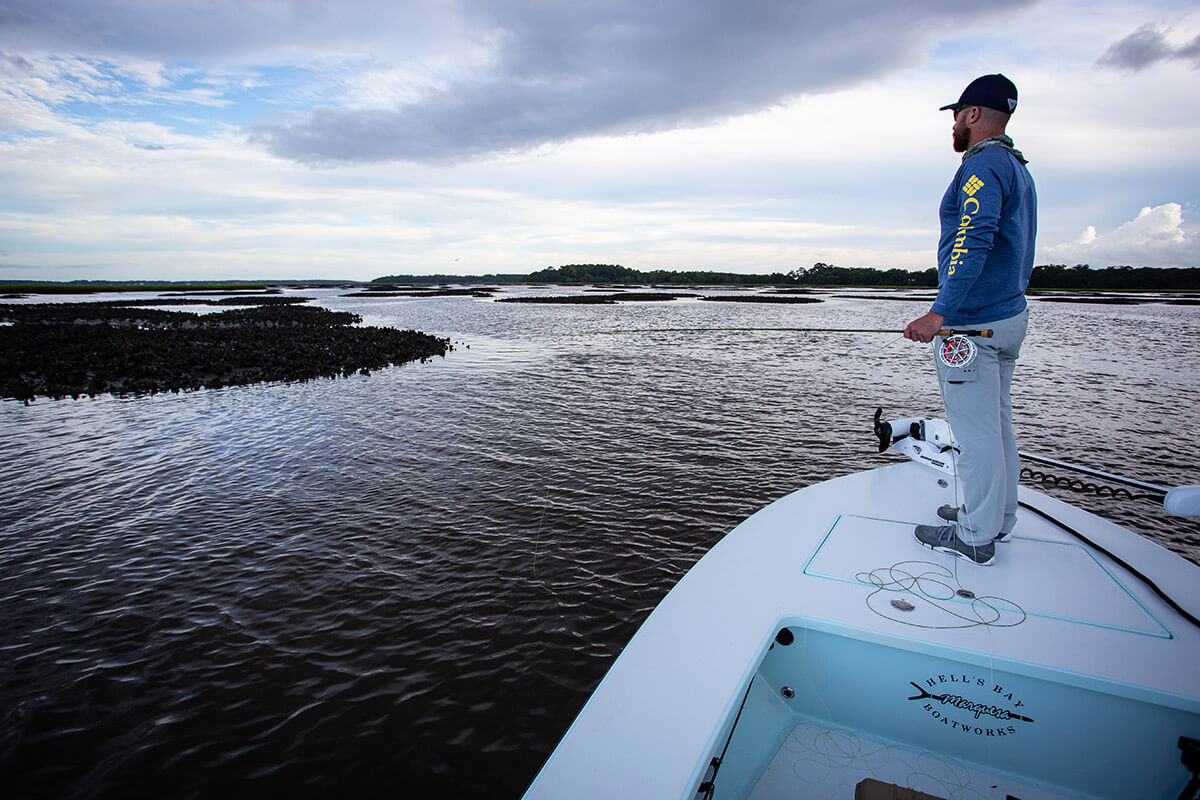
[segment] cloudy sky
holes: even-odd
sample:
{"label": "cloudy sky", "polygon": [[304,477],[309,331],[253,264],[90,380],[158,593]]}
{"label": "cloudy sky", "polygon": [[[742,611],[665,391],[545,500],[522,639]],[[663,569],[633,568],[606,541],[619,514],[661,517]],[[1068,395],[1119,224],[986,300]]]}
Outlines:
{"label": "cloudy sky", "polygon": [[598,262],[649,268],[784,272],[820,261],[846,266],[925,268],[934,265],[938,202],[959,161],[951,148],[950,113],[937,111],[978,74],[1001,71],[1017,82],[1022,100],[1009,128],[1038,182],[1041,215],[1037,263],[1200,267],[1200,9],[1193,0],[1123,2],[896,0],[593,0],[0,0],[0,279],[368,279],[382,275],[520,273],[567,263]]}

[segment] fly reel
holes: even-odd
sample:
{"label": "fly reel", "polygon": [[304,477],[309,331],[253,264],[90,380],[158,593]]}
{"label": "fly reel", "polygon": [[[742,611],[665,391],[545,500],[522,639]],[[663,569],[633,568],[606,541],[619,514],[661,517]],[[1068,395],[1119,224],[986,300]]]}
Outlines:
{"label": "fly reel", "polygon": [[941,363],[947,367],[962,368],[970,366],[974,361],[978,352],[977,345],[966,336],[962,335],[952,335],[942,340],[937,349],[937,354]]}

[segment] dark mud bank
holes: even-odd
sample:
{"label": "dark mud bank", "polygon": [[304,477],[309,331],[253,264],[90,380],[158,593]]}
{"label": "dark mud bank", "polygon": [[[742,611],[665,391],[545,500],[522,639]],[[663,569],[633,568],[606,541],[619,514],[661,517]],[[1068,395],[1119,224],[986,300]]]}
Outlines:
{"label": "dark mud bank", "polygon": [[205,315],[102,303],[55,303],[23,305],[0,303],[0,397],[29,402],[37,397],[62,398],[108,394],[135,395],[240,385],[269,381],[301,381],[345,376],[445,354],[452,348],[449,340],[416,331],[354,326],[362,318],[350,313],[282,303]]}

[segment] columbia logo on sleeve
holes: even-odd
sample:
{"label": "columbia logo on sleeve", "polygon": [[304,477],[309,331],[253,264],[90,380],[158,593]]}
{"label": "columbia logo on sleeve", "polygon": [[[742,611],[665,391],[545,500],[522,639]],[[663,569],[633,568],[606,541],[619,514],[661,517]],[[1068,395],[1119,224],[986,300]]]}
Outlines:
{"label": "columbia logo on sleeve", "polygon": [[972,175],[963,186],[962,189],[967,195],[972,196],[985,185],[984,182],[975,175]]}

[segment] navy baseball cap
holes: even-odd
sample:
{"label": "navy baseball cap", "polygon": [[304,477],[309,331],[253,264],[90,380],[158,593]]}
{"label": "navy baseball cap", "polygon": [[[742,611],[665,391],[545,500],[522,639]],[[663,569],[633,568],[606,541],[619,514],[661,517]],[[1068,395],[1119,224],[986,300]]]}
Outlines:
{"label": "navy baseball cap", "polygon": [[1012,114],[1017,106],[1017,89],[1011,80],[1001,74],[988,74],[975,79],[965,88],[957,102],[942,107],[938,110],[953,110],[957,112],[960,108],[971,106],[981,106]]}

